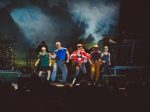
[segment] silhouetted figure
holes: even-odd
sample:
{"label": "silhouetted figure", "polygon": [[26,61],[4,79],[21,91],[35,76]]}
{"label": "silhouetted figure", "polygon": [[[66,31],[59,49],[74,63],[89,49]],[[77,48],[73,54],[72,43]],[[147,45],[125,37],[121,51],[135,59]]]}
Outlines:
{"label": "silhouetted figure", "polygon": [[47,52],[48,52],[48,46],[47,46],[45,41],[41,41],[41,42],[38,46],[36,50],[37,53],[41,52],[41,48],[44,47],[45,47]]}

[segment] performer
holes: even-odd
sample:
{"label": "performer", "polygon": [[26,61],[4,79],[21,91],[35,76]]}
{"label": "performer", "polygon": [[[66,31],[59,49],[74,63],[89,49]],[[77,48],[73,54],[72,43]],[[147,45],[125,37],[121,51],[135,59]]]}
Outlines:
{"label": "performer", "polygon": [[[91,82],[93,83],[95,83],[93,82],[98,83],[100,74],[100,67],[102,63],[101,60],[101,53],[98,49],[98,45],[94,45],[93,47],[94,51],[92,51],[90,55],[91,59],[90,57],[91,69]],[[95,80],[94,78],[95,76]]]}
{"label": "performer", "polygon": [[[108,51],[108,46],[104,46],[104,52],[101,54],[103,66],[102,73],[102,75],[106,74],[104,75],[110,75],[111,74],[110,67],[111,63],[109,49]],[[103,76],[102,77],[103,79]]]}
{"label": "performer", "polygon": [[68,71],[66,64],[67,63],[69,62],[69,53],[67,49],[67,48],[62,47],[60,42],[56,42],[56,48],[57,48],[54,52],[54,53],[56,56],[56,62],[53,67],[53,69],[52,76],[51,76],[53,83],[56,79],[56,75],[58,67],[61,69],[62,75],[62,81],[60,82],[65,83],[66,82]]}
{"label": "performer", "polygon": [[51,60],[50,62],[51,58],[49,54],[48,52],[47,54],[46,47],[42,47],[41,50],[41,52],[39,52],[38,59],[35,64],[35,66],[38,66],[39,74],[38,74],[40,78],[42,74],[44,71],[47,71],[48,76],[47,74],[47,80],[51,79],[50,78],[50,72],[51,74],[50,70],[51,62],[50,64]]}
{"label": "performer", "polygon": [[84,51],[83,46],[82,44],[77,44],[77,50],[72,53],[70,57],[71,60],[72,58],[75,63],[76,69],[75,73],[75,77],[72,83],[73,84],[74,84],[79,73],[81,71],[84,73],[82,74],[86,74],[86,72],[85,63],[89,60],[90,56]]}

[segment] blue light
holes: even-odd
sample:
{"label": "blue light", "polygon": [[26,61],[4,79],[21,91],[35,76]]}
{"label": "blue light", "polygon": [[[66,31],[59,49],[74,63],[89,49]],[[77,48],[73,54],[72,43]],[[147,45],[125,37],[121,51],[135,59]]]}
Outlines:
{"label": "blue light", "polygon": [[19,8],[12,10],[10,13],[13,19],[20,28],[22,32],[29,41],[30,39],[30,43],[33,44],[37,42],[39,40],[43,40],[43,36],[44,38],[48,37],[49,32],[48,31],[49,27],[51,27],[49,18],[45,15],[42,12],[38,7],[32,6],[26,6],[28,7]]}

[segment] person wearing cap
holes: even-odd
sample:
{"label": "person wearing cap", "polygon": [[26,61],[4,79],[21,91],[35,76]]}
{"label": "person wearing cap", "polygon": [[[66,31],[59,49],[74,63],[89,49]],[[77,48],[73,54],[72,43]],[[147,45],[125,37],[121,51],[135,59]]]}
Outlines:
{"label": "person wearing cap", "polygon": [[56,48],[57,48],[54,52],[54,54],[56,57],[55,56],[56,60],[56,64],[55,62],[54,66],[51,78],[53,82],[56,80],[56,77],[57,70],[59,67],[62,73],[62,78],[61,82],[64,83],[66,83],[68,71],[66,64],[67,63],[69,62],[69,53],[67,49],[67,48],[62,47],[60,42],[56,42]]}
{"label": "person wearing cap", "polygon": [[91,48],[93,48],[93,50],[90,55],[90,59],[91,69],[91,82],[94,83],[98,83],[100,74],[101,59],[101,50],[100,52],[98,48],[100,47],[97,45],[95,45]]}
{"label": "person wearing cap", "polygon": [[87,74],[86,73],[85,63],[89,60],[90,57],[88,53],[86,53],[84,49],[82,44],[77,44],[77,50],[75,51],[70,55],[70,59],[72,59],[75,63],[75,69],[76,67],[75,73],[75,77],[72,83],[73,84],[74,84],[78,75],[81,70],[83,74]]}
{"label": "person wearing cap", "polygon": [[48,52],[47,54],[46,47],[42,47],[41,50],[41,52],[39,52],[38,59],[35,64],[35,66],[38,66],[38,70],[39,72],[38,76],[41,77],[42,73],[46,71],[47,71],[47,80],[51,79],[50,78],[50,75],[51,71],[50,73],[51,60],[51,56],[49,54]]}

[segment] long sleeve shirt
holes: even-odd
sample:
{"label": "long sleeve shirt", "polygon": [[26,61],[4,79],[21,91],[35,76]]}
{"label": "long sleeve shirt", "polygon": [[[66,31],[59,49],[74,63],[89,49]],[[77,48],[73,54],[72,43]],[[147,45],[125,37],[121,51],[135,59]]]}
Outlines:
{"label": "long sleeve shirt", "polygon": [[89,54],[84,51],[77,50],[75,51],[71,54],[70,58],[74,60],[74,62],[81,64],[87,62],[87,60],[91,59],[90,58]]}

